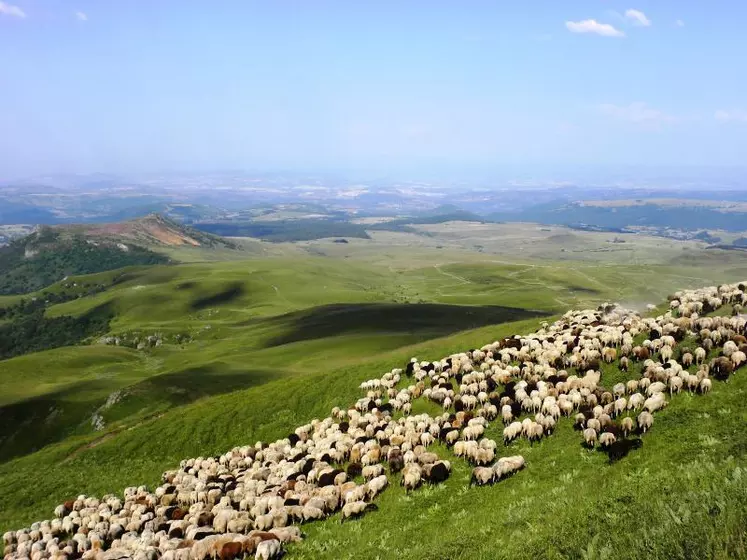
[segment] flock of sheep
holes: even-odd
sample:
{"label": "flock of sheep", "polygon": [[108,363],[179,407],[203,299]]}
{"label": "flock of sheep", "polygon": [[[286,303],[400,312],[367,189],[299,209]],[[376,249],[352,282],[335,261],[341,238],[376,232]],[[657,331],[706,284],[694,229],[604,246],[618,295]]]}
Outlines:
{"label": "flock of sheep", "polygon": [[[407,491],[448,479],[452,465],[432,450],[438,441],[474,465],[472,484],[493,484],[526,467],[522,455],[498,457],[499,443],[485,436],[491,422],[502,421],[504,446],[521,437],[534,441],[551,435],[561,417],[573,417],[586,445],[610,450],[634,431],[644,432],[652,427],[655,413],[667,407],[668,397],[683,390],[708,393],[712,377],[725,380],[746,362],[745,316],[715,317],[705,315],[728,303],[738,310],[747,302],[745,283],[678,292],[670,300],[670,311],[656,318],[646,318],[614,305],[604,305],[595,310],[571,311],[531,335],[511,337],[433,362],[410,361],[404,369],[395,369],[360,385],[365,395],[348,409],[334,408],[329,418],[313,420],[279,441],[235,448],[218,457],[200,457],[182,461],[177,470],[164,472],[161,485],[152,492],[145,487],[126,488],[123,496],[78,497],[56,507],[53,518],[4,535],[5,559],[161,560],[229,560],[253,555],[258,559],[279,558],[286,543],[303,539],[299,525],[340,513],[341,522],[376,509],[374,500],[396,477]],[[600,369],[604,361],[626,371],[638,364],[640,375],[607,389],[602,384]],[[444,411],[441,415],[412,414],[413,403],[420,398],[437,404]]]}

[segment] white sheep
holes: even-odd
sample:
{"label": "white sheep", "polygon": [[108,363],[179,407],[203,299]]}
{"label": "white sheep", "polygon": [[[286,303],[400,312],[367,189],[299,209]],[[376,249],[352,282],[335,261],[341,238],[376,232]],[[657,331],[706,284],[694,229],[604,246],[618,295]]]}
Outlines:
{"label": "white sheep", "polygon": [[643,411],[638,415],[637,421],[639,428],[643,433],[647,432],[653,424],[653,417],[651,413],[647,411]]}
{"label": "white sheep", "polygon": [[257,545],[255,556],[255,560],[271,560],[280,556],[281,548],[280,540],[264,540]]}

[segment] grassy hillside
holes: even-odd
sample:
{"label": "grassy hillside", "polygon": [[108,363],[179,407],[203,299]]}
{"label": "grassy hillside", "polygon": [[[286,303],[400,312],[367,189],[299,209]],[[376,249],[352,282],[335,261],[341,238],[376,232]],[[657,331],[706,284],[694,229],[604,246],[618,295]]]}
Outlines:
{"label": "grassy hillside", "polygon": [[[562,422],[554,435],[533,446],[521,441],[502,451],[503,455],[522,453],[530,465],[523,473],[489,488],[470,488],[468,466],[454,459],[455,474],[444,484],[407,495],[394,484],[379,500],[380,510],[361,520],[340,525],[338,517],[303,527],[309,538],[291,549],[290,558],[375,558],[393,554],[421,558],[744,558],[747,487],[747,437],[743,429],[747,413],[742,405],[747,389],[747,378],[738,374],[727,383],[716,383],[712,394],[705,396],[682,395],[674,398],[670,407],[657,415],[654,430],[643,438],[643,446],[611,465],[604,453],[584,449],[569,420]],[[357,383],[417,355],[423,359],[434,358],[516,332],[528,332],[536,326],[532,321],[481,329],[379,355],[342,368],[278,381],[235,393],[209,398],[123,430],[113,430],[103,435],[78,437],[0,466],[0,529],[47,516],[56,502],[82,492],[100,494],[132,484],[155,484],[161,471],[189,456],[216,454],[237,444],[281,437],[310,418],[325,415],[332,406],[348,404],[358,396]],[[617,374],[613,369],[606,368],[602,381]]]}
{"label": "grassy hillside", "polygon": [[106,224],[72,225],[45,227],[0,249],[0,294],[22,294],[37,291],[68,276],[100,272],[136,265],[166,264],[170,259],[165,253],[168,249],[184,247],[204,252],[238,249],[236,244],[180,224],[158,215],[152,214],[129,222]]}
{"label": "grassy hillside", "polygon": [[[688,270],[675,268],[588,266],[571,268],[544,262],[543,266],[478,262],[426,265],[410,258],[413,268],[398,269],[372,265],[364,260],[317,258],[307,256],[125,269],[67,281],[49,288],[45,293],[71,294],[85,286],[103,286],[101,290],[45,307],[45,322],[79,320],[83,325],[91,314],[112,313],[108,335],[92,347],[61,348],[2,361],[0,376],[6,398],[0,397],[0,460],[23,455],[73,434],[91,434],[99,428],[133,423],[205,397],[263,384],[271,380],[315,373],[359,362],[381,353],[466,330],[559,312],[593,302],[615,300],[641,307],[681,287],[706,283],[698,277],[686,278]],[[112,348],[127,356],[126,367],[110,358]],[[714,269],[714,277],[728,279],[728,272]],[[83,335],[68,342],[83,341]]]}
{"label": "grassy hillside", "polygon": [[52,229],[44,229],[39,232],[13,242],[8,246],[0,248],[0,294],[19,294],[33,292],[71,275],[92,273],[120,268],[125,266],[163,263],[167,261],[166,257],[140,247],[132,246],[126,250],[108,245],[93,245],[81,236],[64,236]]}
{"label": "grassy hillside", "polygon": [[[351,404],[359,395],[358,384],[414,357],[431,359],[478,346],[509,334],[529,332],[556,313],[609,300],[643,308],[677,289],[745,278],[745,259],[733,254],[697,252],[693,261],[671,246],[645,245],[645,262],[604,261],[601,253],[571,263],[529,256],[559,251],[548,239],[524,252],[508,238],[495,241],[527,260],[510,262],[499,256],[472,252],[457,244],[439,250],[443,235],[418,248],[358,239],[348,245],[319,242],[301,247],[278,245],[277,256],[248,260],[131,268],[71,279],[47,288],[47,295],[79,292],[81,297],[61,297],[44,308],[45,318],[81,317],[103,306],[113,314],[106,337],[96,344],[59,348],[0,361],[0,531],[49,516],[55,503],[80,493],[104,494],[132,484],[155,484],[162,472],[186,457],[217,454],[235,445],[282,437],[302,422],[328,414],[331,407]],[[397,554],[412,558],[732,558],[746,555],[747,439],[745,432],[747,379],[740,373],[705,397],[682,395],[657,417],[653,432],[643,437],[643,446],[612,465],[602,453],[586,451],[568,422],[562,423],[554,436],[532,447],[517,442],[502,454],[524,453],[530,466],[526,471],[492,488],[469,489],[469,468],[458,460],[449,482],[408,495],[393,486],[381,496],[381,511],[341,526],[338,518],[304,527],[310,538],[290,551],[290,558],[374,558]],[[4,297],[0,305],[6,309],[19,305],[19,297]],[[607,367],[602,382],[620,378],[620,372]],[[308,256],[311,247],[330,252],[327,257]],[[580,253],[587,236],[574,239]],[[85,286],[104,286],[89,293]]]}
{"label": "grassy hillside", "polygon": [[[84,319],[104,308],[113,314],[108,337],[91,347],[65,348],[13,358],[2,363],[0,378],[6,389],[0,403],[0,458],[15,457],[72,434],[93,432],[92,418],[98,414],[106,425],[147,417],[202,397],[244,388],[280,377],[301,375],[360,361],[378,353],[465,330],[548,314],[558,308],[556,301],[527,292],[520,298],[514,290],[475,285],[462,290],[462,304],[453,290],[454,279],[431,269],[398,273],[365,265],[310,258],[299,260],[276,259],[133,269],[96,275],[96,284],[106,288],[91,295],[46,307],[45,322],[69,318]],[[125,368],[111,359],[113,348],[127,356]],[[497,268],[492,272],[497,285],[505,272]]]}

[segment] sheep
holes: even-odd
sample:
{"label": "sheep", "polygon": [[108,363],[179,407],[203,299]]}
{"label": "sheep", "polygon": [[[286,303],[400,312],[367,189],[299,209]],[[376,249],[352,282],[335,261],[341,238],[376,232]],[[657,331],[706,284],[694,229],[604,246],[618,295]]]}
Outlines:
{"label": "sheep", "polygon": [[362,501],[357,501],[346,504],[343,507],[341,517],[341,523],[347,519],[351,519],[359,516],[368,511],[372,511],[378,509],[375,504]]}
{"label": "sheep", "polygon": [[670,394],[671,396],[675,392],[679,394],[682,388],[683,384],[683,379],[674,375],[673,377],[669,378],[668,382]]}
{"label": "sheep", "polygon": [[499,480],[524,468],[525,464],[525,460],[523,456],[517,455],[518,456],[502,457],[494,464],[492,468],[494,475],[493,481]]}
{"label": "sheep", "polygon": [[280,556],[281,549],[280,540],[264,540],[257,545],[255,560],[271,560]]}
{"label": "sheep", "polygon": [[401,484],[408,492],[415,489],[420,485],[422,478],[422,470],[420,466],[415,463],[405,465],[401,480]]}
{"label": "sheep", "polygon": [[633,393],[628,400],[628,404],[627,406],[628,410],[638,410],[643,407],[645,402],[645,398],[642,394],[638,393]]}
{"label": "sheep", "polygon": [[508,425],[513,419],[513,408],[509,405],[504,405],[501,410],[502,418],[504,424]]}
{"label": "sheep", "polygon": [[622,397],[617,399],[614,403],[614,413],[616,416],[624,412],[627,408],[627,400]]}
{"label": "sheep", "polygon": [[599,435],[599,440],[600,446],[604,448],[608,448],[617,441],[615,435],[609,432],[604,432]]}
{"label": "sheep", "polygon": [[705,349],[701,347],[699,347],[695,349],[695,362],[698,364],[702,364],[705,360],[707,353]]}
{"label": "sheep", "polygon": [[653,417],[651,413],[647,411],[643,411],[638,415],[637,421],[639,428],[643,433],[647,432],[651,427],[653,423]]}
{"label": "sheep", "polygon": [[597,431],[592,428],[586,428],[583,432],[584,439],[587,446],[593,447],[596,442],[597,438]]}
{"label": "sheep", "polygon": [[700,379],[699,388],[701,393],[705,394],[711,391],[711,381],[709,378],[705,378],[701,380]]}
{"label": "sheep", "polygon": [[380,476],[384,471],[383,465],[379,464],[373,465],[367,465],[362,468],[362,476],[364,480],[369,481],[376,477]]}
{"label": "sheep", "polygon": [[663,393],[666,389],[666,385],[662,382],[658,382],[651,383],[646,390],[646,394],[650,397],[657,393]]}
{"label": "sheep", "polygon": [[437,462],[423,466],[423,477],[429,484],[437,484],[443,482],[448,479],[451,471],[451,464],[447,461],[437,461]]}
{"label": "sheep", "polygon": [[303,536],[300,529],[295,526],[287,526],[289,527],[278,528],[274,528],[269,531],[279,539],[281,543],[295,542],[299,542],[302,540]]}
{"label": "sheep", "polygon": [[623,431],[624,436],[628,437],[628,434],[632,432],[633,428],[633,422],[632,418],[628,417],[626,417],[622,419],[621,424],[621,428]]}
{"label": "sheep", "polygon": [[508,445],[512,441],[522,433],[522,424],[519,422],[513,422],[503,430],[504,444]]}
{"label": "sheep", "polygon": [[747,355],[743,352],[738,350],[734,352],[730,355],[734,368],[739,368],[747,359]]}
{"label": "sheep", "polygon": [[495,476],[494,470],[491,468],[478,466],[473,469],[470,484],[483,485],[491,484],[494,480]]}
{"label": "sheep", "polygon": [[[162,484],[151,493],[144,487],[126,488],[123,501],[110,495],[100,500],[82,495],[55,508],[53,521],[34,524],[29,530],[4,535],[5,548],[12,558],[40,559],[82,556],[82,560],[117,560],[125,555],[141,560],[206,560],[232,560],[240,555],[278,556],[283,542],[301,539],[300,530],[276,533],[290,522],[311,522],[343,509],[342,520],[354,516],[389,485],[382,463],[388,463],[390,473],[403,471],[400,483],[409,493],[423,482],[438,483],[449,477],[451,465],[426,449],[438,439],[453,447],[453,453],[475,465],[472,483],[485,484],[500,480],[525,465],[522,457],[495,459],[495,442],[481,436],[500,408],[505,445],[522,434],[533,442],[552,432],[559,417],[577,412],[575,423],[591,448],[598,442],[613,455],[619,433],[627,437],[633,428],[633,417],[621,418],[618,431],[610,416],[618,417],[627,410],[638,412],[638,429],[643,433],[652,427],[653,413],[667,406],[666,389],[672,396],[685,388],[707,394],[713,387],[709,375],[725,380],[746,361],[745,318],[699,317],[725,303],[747,302],[743,288],[725,285],[676,293],[676,312],[646,319],[608,303],[595,310],[571,311],[531,335],[512,337],[434,362],[412,360],[403,370],[395,369],[360,384],[364,396],[348,408],[335,407],[327,418],[312,420],[281,440],[238,447],[218,457],[199,457],[182,461],[178,470],[163,473]],[[601,386],[600,362],[612,363],[620,354],[619,369],[628,370],[630,358],[642,364],[642,377],[616,384],[608,391]],[[412,414],[412,403],[421,396],[443,406],[443,415]],[[672,359],[677,341],[692,335],[700,344],[693,352],[680,348],[681,365]],[[62,546],[55,535],[72,534],[71,544]],[[720,354],[707,364],[707,354],[721,344]],[[634,348],[634,338],[645,333],[649,338]],[[347,480],[360,475],[367,481],[363,486]],[[694,361],[700,368],[696,375],[686,370]],[[536,415],[517,422],[522,410]],[[410,386],[397,387],[403,373]],[[576,368],[578,375],[570,375],[560,367]],[[392,412],[401,410],[405,415],[393,420]],[[348,464],[347,472],[331,465]]]}
{"label": "sheep", "polygon": [[667,406],[667,402],[663,394],[664,393],[655,393],[654,395],[645,400],[643,407],[647,411],[651,413],[664,408]]}

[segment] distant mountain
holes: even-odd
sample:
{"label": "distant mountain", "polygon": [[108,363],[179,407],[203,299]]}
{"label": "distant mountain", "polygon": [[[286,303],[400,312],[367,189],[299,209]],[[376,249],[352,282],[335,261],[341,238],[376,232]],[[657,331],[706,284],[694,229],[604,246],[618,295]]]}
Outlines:
{"label": "distant mountain", "polygon": [[723,208],[711,205],[691,203],[678,206],[646,200],[603,205],[558,200],[553,202],[540,204],[514,212],[502,212],[489,214],[489,218],[500,221],[516,221],[589,228],[599,231],[620,231],[628,228],[639,227],[680,229],[686,231],[713,230],[723,230],[733,232],[739,232],[747,230],[747,212],[736,207],[727,211]]}
{"label": "distant mountain", "polygon": [[121,223],[53,226],[43,226],[33,233],[0,248],[0,294],[19,294],[33,292],[56,282],[67,276],[100,272],[133,265],[163,264],[170,262],[169,257],[158,252],[159,248],[184,246],[217,248],[222,247],[235,248],[233,244],[220,238],[179,224],[155,213],[145,217]]}
{"label": "distant mountain", "polygon": [[92,242],[124,244],[130,243],[148,248],[183,246],[202,247],[224,247],[235,248],[234,244],[218,236],[207,233],[155,213],[141,218],[118,223],[92,224],[82,224],[59,226],[52,229],[66,235],[81,236]]}

